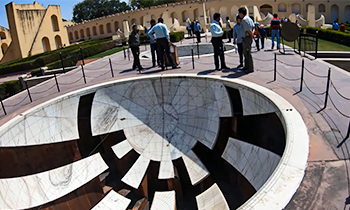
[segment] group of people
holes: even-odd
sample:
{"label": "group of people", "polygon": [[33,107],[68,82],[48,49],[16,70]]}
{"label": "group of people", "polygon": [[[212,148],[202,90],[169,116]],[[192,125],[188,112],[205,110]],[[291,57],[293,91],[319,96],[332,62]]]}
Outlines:
{"label": "group of people", "polygon": [[200,44],[201,40],[200,34],[202,29],[201,30],[201,26],[198,20],[194,20],[193,22],[189,21],[188,22],[187,27],[188,35],[189,37],[193,37],[193,35],[196,35],[197,41],[198,44],[199,42]]}
{"label": "group of people", "polygon": [[[171,45],[169,33],[167,27],[163,22],[164,22],[163,18],[159,18],[157,24],[153,18],[150,22],[151,26],[147,29],[147,35],[150,39],[151,50],[153,67],[156,67],[156,63],[163,71],[165,68],[165,63],[164,56],[165,54],[173,69],[180,68],[174,61],[170,53],[170,47]],[[134,59],[132,68],[135,70],[137,68],[140,73],[143,68],[141,65],[139,56],[140,52],[140,40],[136,24],[132,26],[132,31],[129,36],[128,42],[132,52]],[[157,56],[157,63],[156,60],[156,54]]]}
{"label": "group of people", "polygon": [[335,30],[339,31],[338,30],[341,32],[345,32],[345,27],[344,23],[341,23],[339,27],[338,20],[338,19],[335,21],[334,22],[332,25],[332,29]]}
{"label": "group of people", "polygon": [[[237,48],[239,55],[239,64],[236,68],[241,68],[245,73],[249,73],[254,72],[254,68],[253,59],[251,53],[251,46],[254,39],[258,52],[260,49],[260,42],[261,44],[261,49],[265,49],[264,48],[265,39],[267,39],[267,33],[265,29],[263,24],[255,23],[253,21],[247,14],[247,9],[243,7],[238,10],[239,14],[236,18],[236,23],[232,29],[230,21],[228,16],[226,19],[226,29],[228,37],[228,42],[231,42],[231,38],[233,38],[233,44],[237,44]],[[222,41],[224,32],[221,25],[220,20],[220,13],[214,13],[213,20],[210,26],[212,37],[212,44],[214,48],[214,56],[215,70],[229,69],[225,62],[223,41]],[[277,14],[274,14],[274,17],[271,22],[270,33],[271,33],[272,45],[271,49],[274,49],[274,43],[275,37],[277,40],[277,49],[281,48],[280,47],[280,28],[281,22],[278,18]],[[220,57],[221,67],[219,64],[219,59]]]}
{"label": "group of people", "polygon": [[[254,72],[254,68],[253,59],[251,53],[251,46],[254,39],[258,52],[260,49],[260,42],[261,44],[261,49],[264,49],[264,41],[267,37],[267,34],[263,24],[255,23],[247,14],[247,9],[243,7],[238,10],[239,14],[236,18],[236,23],[232,29],[228,16],[226,19],[226,26],[228,33],[229,42],[231,42],[231,38],[233,38],[233,44],[237,44],[240,64],[236,67],[241,69],[246,73]],[[159,18],[158,23],[153,19],[150,21],[151,25],[147,30],[147,35],[150,39],[151,50],[153,67],[159,66],[163,71],[165,68],[164,54],[166,56],[173,69],[180,68],[174,61],[170,53],[170,47],[171,45],[169,33],[167,27],[163,22],[163,18]],[[215,70],[220,70],[229,69],[225,62],[223,39],[224,32],[220,22],[221,16],[218,12],[213,15],[213,20],[210,25],[210,29],[212,36],[211,42],[214,50],[214,58]],[[129,43],[134,59],[132,68],[136,69],[140,72],[143,68],[140,63],[139,55],[140,53],[140,39],[138,34],[137,25],[132,25],[132,31],[129,36]],[[272,40],[272,45],[271,49],[274,49],[274,39],[277,38],[277,49],[280,49],[280,28],[281,22],[275,13],[271,23],[270,31]],[[199,22],[195,20],[193,30],[197,36],[197,42],[200,43],[200,34],[201,28]],[[190,34],[192,30],[191,24],[189,24],[188,29]]]}

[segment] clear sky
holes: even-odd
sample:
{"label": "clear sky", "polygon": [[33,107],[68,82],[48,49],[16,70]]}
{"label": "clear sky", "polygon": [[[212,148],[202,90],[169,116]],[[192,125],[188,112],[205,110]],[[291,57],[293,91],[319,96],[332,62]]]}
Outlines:
{"label": "clear sky", "polygon": [[[46,7],[49,5],[60,5],[61,9],[62,18],[69,20],[72,19],[72,13],[74,5],[84,0],[36,0],[38,3]],[[0,0],[0,26],[4,26],[4,27],[8,28],[7,16],[6,15],[5,5],[11,2],[11,0],[4,0]],[[12,0],[16,4],[31,4],[35,1],[33,0]],[[128,2],[128,0],[122,0],[120,1]]]}

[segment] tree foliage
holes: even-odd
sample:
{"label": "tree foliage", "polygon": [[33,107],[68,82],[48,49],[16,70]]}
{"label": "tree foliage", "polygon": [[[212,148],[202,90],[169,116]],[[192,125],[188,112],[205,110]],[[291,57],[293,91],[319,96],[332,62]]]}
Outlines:
{"label": "tree foliage", "polygon": [[83,21],[85,20],[89,20],[109,15],[117,13],[126,11],[131,9],[129,5],[124,2],[120,2],[119,0],[85,0],[75,5],[73,9],[73,21],[78,23]]}
{"label": "tree foliage", "polygon": [[134,9],[143,8],[153,6],[164,4],[172,3],[182,1],[184,0],[129,0],[129,2],[130,6]]}

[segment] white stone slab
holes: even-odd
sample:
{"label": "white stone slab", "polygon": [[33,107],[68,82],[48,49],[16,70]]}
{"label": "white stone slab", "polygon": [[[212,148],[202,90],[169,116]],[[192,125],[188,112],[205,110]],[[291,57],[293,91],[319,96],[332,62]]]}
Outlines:
{"label": "white stone slab", "polygon": [[84,185],[108,169],[108,167],[105,163],[99,153],[62,167],[36,174],[27,176],[14,178],[0,179],[0,209],[24,209],[31,208],[48,203],[62,197]]}
{"label": "white stone slab", "polygon": [[[151,160],[163,162],[162,167],[167,168],[165,171],[172,168],[163,163],[169,162],[169,156],[172,160],[180,158],[184,154],[191,150],[198,140],[210,149],[214,148],[218,134],[220,117],[223,116],[232,116],[232,109],[228,94],[224,85],[220,82],[198,78],[185,79],[179,78],[157,78],[125,82],[97,90],[93,101],[91,122],[93,135],[99,135],[123,129],[129,143],[134,150],[140,154]],[[168,173],[165,177],[171,177],[172,173]]]}
{"label": "white stone slab", "polygon": [[113,190],[111,190],[97,205],[92,208],[92,210],[123,210],[127,209],[128,205],[130,204],[131,200],[119,194]]}
{"label": "white stone slab", "polygon": [[182,157],[190,178],[192,186],[193,185],[195,185],[199,183],[205,179],[210,174],[204,165],[192,150],[191,150],[183,156]]}
{"label": "white stone slab", "polygon": [[141,155],[136,161],[126,174],[124,176],[122,179],[123,182],[136,189],[138,189],[139,186],[147,170],[148,166],[150,162],[150,159],[146,158],[145,156]]}
{"label": "white stone slab", "polygon": [[262,148],[256,146],[230,137],[223,153],[222,158],[224,159],[240,172],[252,185],[258,191],[262,186],[270,177],[280,161],[281,157],[274,153]]}
{"label": "white stone slab", "polygon": [[16,117],[12,120],[0,127],[0,146],[3,147],[27,146],[54,143],[78,139],[79,137],[77,124],[78,120],[77,120],[79,100],[79,96],[72,96],[70,97],[65,97],[55,101],[50,101],[50,102],[35,108],[28,112]]}
{"label": "white stone slab", "polygon": [[158,177],[158,179],[169,179],[174,178],[174,167],[172,161],[173,160],[168,160],[170,161],[161,161],[160,163],[160,167]]}
{"label": "white stone slab", "polygon": [[244,116],[251,115],[263,114],[276,112],[277,110],[276,106],[267,98],[260,93],[259,92],[243,87],[245,88],[239,88],[240,93],[242,101],[243,110],[243,114]]}
{"label": "white stone slab", "polygon": [[155,192],[151,208],[151,210],[176,210],[176,195],[174,189],[173,191]]}
{"label": "white stone slab", "polygon": [[113,152],[114,152],[119,159],[120,159],[126,155],[126,154],[132,150],[132,146],[130,144],[127,140],[125,140],[113,146],[112,147]]}
{"label": "white stone slab", "polygon": [[216,183],[209,188],[205,191],[196,197],[197,204],[198,210],[229,210],[229,208],[224,196],[223,195],[220,189],[217,185]]}

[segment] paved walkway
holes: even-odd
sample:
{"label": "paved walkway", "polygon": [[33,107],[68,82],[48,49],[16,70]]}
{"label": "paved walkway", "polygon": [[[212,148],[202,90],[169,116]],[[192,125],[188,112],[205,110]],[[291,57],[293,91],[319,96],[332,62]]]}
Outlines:
{"label": "paved walkway", "polygon": [[[226,63],[232,69],[221,72],[215,71],[212,56],[195,57],[195,69],[192,68],[192,62],[190,58],[180,59],[181,69],[161,71],[157,68],[147,68],[152,65],[150,59],[141,59],[142,65],[146,68],[142,75],[153,74],[170,74],[174,73],[208,75],[220,75],[227,78],[238,78],[254,82],[270,89],[287,99],[301,114],[309,130],[310,142],[310,151],[308,167],[302,184],[287,209],[343,209],[345,198],[350,194],[348,166],[350,155],[349,149],[350,145],[350,139],[340,148],[336,148],[337,144],[346,136],[350,117],[350,74],[347,72],[321,60],[315,60],[305,59],[304,83],[302,92],[299,92],[300,84],[302,58],[289,48],[286,54],[277,53],[277,81],[273,81],[274,75],[274,51],[270,50],[271,42],[266,40],[266,49],[258,52],[253,48],[255,72],[247,75],[235,68],[238,64],[238,54],[232,53],[226,55]],[[68,92],[103,82],[139,76],[136,71],[130,69],[132,65],[128,58],[124,59],[123,51],[85,65],[86,85],[84,81],[81,68],[57,77],[61,93],[58,92],[54,78],[48,81],[31,88],[30,91],[33,102],[30,101],[26,90],[3,101],[8,115],[5,116],[2,109],[0,109],[0,125],[29,108]],[[316,113],[323,107],[327,82],[328,67],[331,66],[331,82],[327,107],[321,113]],[[177,45],[186,44],[192,44],[194,40],[188,39]],[[109,61],[110,57],[113,69],[114,79],[112,76]],[[202,42],[206,44],[206,39],[202,38]],[[141,47],[141,51],[145,51],[145,47]]]}

